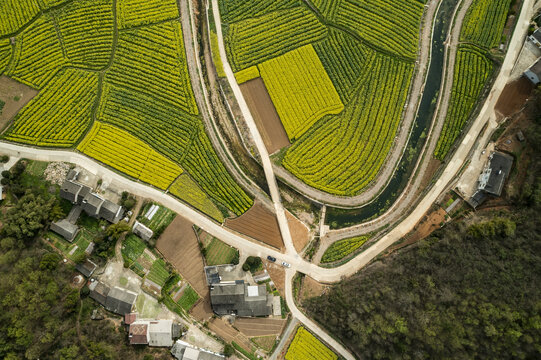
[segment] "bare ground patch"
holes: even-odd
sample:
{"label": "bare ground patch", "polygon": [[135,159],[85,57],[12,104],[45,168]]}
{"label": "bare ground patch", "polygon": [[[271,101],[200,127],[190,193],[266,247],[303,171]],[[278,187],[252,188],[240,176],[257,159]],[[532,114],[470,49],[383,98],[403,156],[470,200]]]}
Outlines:
{"label": "bare ground patch", "polygon": [[285,298],[285,271],[282,266],[272,262],[265,260],[266,269],[270,277],[279,293]]}
{"label": "bare ground patch", "polygon": [[251,352],[252,345],[247,337],[227,323],[226,321],[221,318],[215,318],[208,322],[209,329],[215,333],[224,340],[228,343],[234,342],[238,344],[247,351]]}
{"label": "bare ground patch", "polygon": [[310,239],[310,232],[307,226],[288,211],[286,211],[286,215],[294,246],[297,252],[300,253],[308,243]]}
{"label": "bare ground patch", "polygon": [[15,116],[30,100],[38,94],[38,91],[28,86],[18,82],[6,76],[0,76],[0,100],[5,103],[0,113],[0,130],[4,131]]}
{"label": "bare ground patch", "polygon": [[256,201],[256,203],[244,214],[234,219],[226,219],[225,226],[228,228],[233,230],[281,250],[284,245],[282,240],[278,223],[276,216],[272,212]]}
{"label": "bare ground patch", "polygon": [[263,80],[260,77],[241,84],[240,88],[263,139],[265,145],[270,155],[282,148],[290,145],[288,137],[277,112],[264,84]]}
{"label": "bare ground patch", "polygon": [[203,298],[207,295],[209,291],[204,274],[204,268],[203,259],[199,247],[195,232],[193,228],[193,224],[182,217],[177,215],[173,221],[167,228],[160,237],[157,242],[156,247],[169,263],[171,263],[179,272],[183,278],[187,280],[198,294]]}
{"label": "bare ground patch", "polygon": [[322,295],[328,287],[321,283],[306,275],[303,280],[302,287],[300,291],[301,303],[310,298]]}
{"label": "bare ground patch", "polygon": [[510,116],[520,110],[535,87],[526,77],[523,76],[518,79],[507,84],[504,88],[497,102],[495,109],[505,117]]}
{"label": "bare ground patch", "polygon": [[282,331],[283,327],[286,322],[286,319],[259,318],[239,318],[235,321],[234,325],[237,329],[245,335],[249,337],[265,336],[270,335],[279,335]]}

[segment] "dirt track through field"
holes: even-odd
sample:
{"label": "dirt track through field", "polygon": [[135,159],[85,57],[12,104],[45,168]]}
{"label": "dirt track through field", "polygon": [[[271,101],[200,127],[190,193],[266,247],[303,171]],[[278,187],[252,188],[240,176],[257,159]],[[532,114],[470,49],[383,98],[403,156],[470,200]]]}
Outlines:
{"label": "dirt track through field", "polygon": [[201,297],[205,297],[209,292],[204,273],[204,265],[195,232],[192,228],[193,224],[182,217],[177,215],[173,221],[167,228],[160,237],[157,242],[156,247],[170,264],[171,263],[179,272],[181,276],[189,282],[194,289]]}
{"label": "dirt track through field", "polygon": [[263,336],[270,335],[279,335],[286,321],[285,319],[257,318],[240,318],[235,321],[234,326],[245,335],[249,337]]}
{"label": "dirt track through field", "polygon": [[276,152],[282,148],[290,145],[289,139],[277,112],[275,107],[261,78],[257,78],[244,83],[239,86],[256,123],[258,129],[269,154]]}
{"label": "dirt track through field", "polygon": [[256,202],[248,211],[239,217],[234,219],[227,219],[225,223],[226,227],[248,236],[278,249],[282,249],[284,246],[280,232],[280,230],[276,216],[265,207],[258,202]]}

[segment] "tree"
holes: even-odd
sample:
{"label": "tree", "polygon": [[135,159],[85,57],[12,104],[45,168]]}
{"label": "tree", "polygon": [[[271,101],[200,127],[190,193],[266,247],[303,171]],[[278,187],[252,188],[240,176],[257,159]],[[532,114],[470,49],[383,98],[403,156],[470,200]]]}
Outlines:
{"label": "tree", "polygon": [[1,156],[0,157],[0,163],[7,163],[9,160],[9,156],[7,155],[3,155]]}
{"label": "tree", "polygon": [[253,256],[249,256],[244,263],[242,267],[243,270],[246,271],[256,272],[261,266],[262,264],[261,258]]}
{"label": "tree", "polygon": [[226,357],[229,357],[235,354],[235,350],[230,344],[226,344],[224,347],[223,352]]}
{"label": "tree", "polygon": [[112,224],[107,227],[106,232],[107,236],[114,240],[115,241],[117,241],[123,233],[130,230],[130,228],[129,224],[125,221],[120,221],[120,222],[116,224]]}
{"label": "tree", "polygon": [[58,254],[50,252],[46,253],[42,257],[40,264],[40,269],[43,270],[56,270],[61,259],[61,258]]}
{"label": "tree", "polygon": [[87,254],[84,252],[80,253],[78,253],[78,254],[74,256],[73,261],[77,264],[83,264],[87,259]]}

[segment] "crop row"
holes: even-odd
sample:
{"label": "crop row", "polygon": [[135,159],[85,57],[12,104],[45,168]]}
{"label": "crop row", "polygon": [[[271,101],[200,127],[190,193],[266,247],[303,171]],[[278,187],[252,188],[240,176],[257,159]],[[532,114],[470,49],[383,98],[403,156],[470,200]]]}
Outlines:
{"label": "crop row", "polygon": [[335,360],[339,357],[302,326],[301,325],[298,329],[292,342],[291,343],[285,356],[285,360]]}
{"label": "crop row", "polygon": [[113,43],[113,25],[112,0],[95,0],[91,1],[76,1],[66,5],[55,17],[66,54],[69,60],[74,64],[82,66],[97,68],[106,66],[111,55]]}
{"label": "crop row", "polygon": [[413,65],[390,57],[378,55],[366,68],[360,88],[342,113],[337,116],[323,118],[318,122],[288,150],[282,163],[289,171],[309,185],[321,190],[334,194],[346,196],[356,195],[374,179],[384,162],[392,143],[402,116],[413,69]]}
{"label": "crop row", "polygon": [[492,70],[492,64],[480,50],[472,46],[464,45],[458,49],[454,73],[452,92],[448,112],[446,116],[443,128],[438,141],[434,156],[442,161],[455,141],[459,136],[466,122],[470,116],[477,102],[483,88]]}
{"label": "crop row", "polygon": [[370,237],[369,235],[364,235],[362,236],[356,237],[339,240],[335,242],[326,250],[321,259],[321,263],[329,263],[341,260],[352,253],[364,244]]}
{"label": "crop row", "polygon": [[260,76],[260,74],[259,70],[257,66],[252,66],[235,73],[234,75],[236,80],[238,84],[241,84],[248,81],[256,78]]}
{"label": "crop row", "polygon": [[197,115],[198,111],[188,73],[181,29],[179,22],[167,22],[159,24],[127,31],[120,33],[113,64],[105,76],[105,81],[120,87],[144,94],[178,107],[188,113]]}
{"label": "crop row", "polygon": [[507,16],[512,0],[486,0],[482,1],[474,1],[468,10],[464,22],[460,35],[460,41],[472,43],[489,49],[495,47],[500,43]]}
{"label": "crop row", "polygon": [[348,28],[355,32],[360,37],[374,45],[387,51],[404,57],[415,58],[418,46],[419,31],[423,10],[423,5],[420,1],[406,0],[396,0],[392,1],[382,0],[341,0],[333,21],[340,26]]}
{"label": "crop row", "polygon": [[367,66],[375,56],[375,52],[342,32],[330,28],[329,37],[315,44],[314,48],[343,102],[346,103],[350,100],[358,86]]}
{"label": "crop row", "polygon": [[165,20],[177,18],[179,17],[179,11],[175,0],[117,0],[118,11],[117,13],[118,27],[122,29],[155,23]]}
{"label": "crop row", "polygon": [[290,141],[300,138],[317,120],[326,115],[340,113],[344,107],[341,100],[312,45],[307,45],[267,61],[259,65],[260,72],[266,87],[279,115]]}
{"label": "crop row", "polygon": [[0,75],[3,73],[7,66],[11,57],[12,51],[12,47],[9,39],[2,39],[4,40],[0,40]]}
{"label": "crop row", "polygon": [[201,125],[181,165],[189,172],[191,176],[212,199],[228,208],[237,215],[240,215],[253,205],[253,200],[244,192],[227,171],[225,167],[216,154],[206,134],[202,125]]}
{"label": "crop row", "polygon": [[5,138],[9,140],[36,145],[69,147],[75,144],[90,124],[91,112],[97,93],[98,75],[81,70],[65,69],[56,75],[44,90],[35,98],[16,116],[13,126],[9,128]]}
{"label": "crop row", "polygon": [[166,189],[182,172],[181,168],[155,151],[151,149],[148,145],[124,131],[113,126],[96,122],[90,132],[81,143],[78,147],[80,151],[133,177],[141,180],[162,189]]}
{"label": "crop row", "polygon": [[227,23],[231,23],[236,22],[250,18],[260,17],[274,11],[287,9],[295,7],[299,5],[299,1],[291,0],[260,0],[256,1],[236,0],[219,0],[219,8],[222,22]]}
{"label": "crop row", "polygon": [[37,0],[2,0],[0,3],[0,37],[9,34],[13,33],[23,26],[38,14],[41,9]]}
{"label": "crop row", "polygon": [[312,3],[318,10],[327,21],[331,21],[335,18],[336,14],[341,2],[340,0],[311,0]]}
{"label": "crop row", "polygon": [[193,180],[186,174],[182,174],[169,188],[169,192],[183,201],[220,222],[224,220],[222,213],[220,211],[209,198]]}
{"label": "crop row", "polygon": [[324,38],[327,33],[327,29],[316,17],[311,11],[304,7],[299,7],[291,9],[277,11],[258,18],[249,19],[229,25],[225,41],[229,60],[234,72],[239,71],[250,66],[257,65],[272,58],[282,55],[291,50]]}
{"label": "crop row", "polygon": [[57,35],[53,21],[46,16],[42,16],[33,23],[20,34],[16,38],[14,55],[15,59],[6,71],[7,75],[23,83],[38,89],[43,87],[67,61],[64,57]]}

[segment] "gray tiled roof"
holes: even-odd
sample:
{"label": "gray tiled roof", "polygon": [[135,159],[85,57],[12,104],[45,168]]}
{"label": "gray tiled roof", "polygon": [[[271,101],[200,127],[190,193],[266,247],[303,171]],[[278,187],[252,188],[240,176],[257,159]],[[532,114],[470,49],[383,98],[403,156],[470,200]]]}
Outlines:
{"label": "gray tiled roof", "polygon": [[136,300],[137,294],[127,290],[117,287],[113,287],[109,292],[105,304],[105,308],[110,311],[119,314],[123,315],[130,312],[132,307]]}
{"label": "gray tiled roof", "polygon": [[488,193],[492,195],[500,196],[502,192],[504,183],[509,175],[513,164],[513,157],[509,155],[499,152],[494,152],[490,161],[490,168],[491,170],[489,178],[486,185],[483,190]]}
{"label": "gray tiled roof", "polygon": [[51,223],[50,230],[60,235],[68,241],[72,242],[76,236],[79,230],[78,226],[71,223],[66,219],[62,219],[62,220]]}
{"label": "gray tiled roof", "polygon": [[257,286],[257,294],[249,297],[247,284],[214,284],[210,289],[211,304],[214,312],[219,315],[234,314],[241,316],[269,316],[272,312],[272,296],[267,294],[265,285]]}
{"label": "gray tiled roof", "polygon": [[105,200],[101,197],[98,195],[94,193],[89,193],[84,199],[82,205],[83,208],[87,214],[94,217],[98,217],[101,205],[103,204]]}
{"label": "gray tiled roof", "polygon": [[99,211],[99,216],[103,218],[112,223],[116,223],[122,218],[123,214],[122,207],[119,205],[112,202],[108,200],[105,200],[102,204]]}

